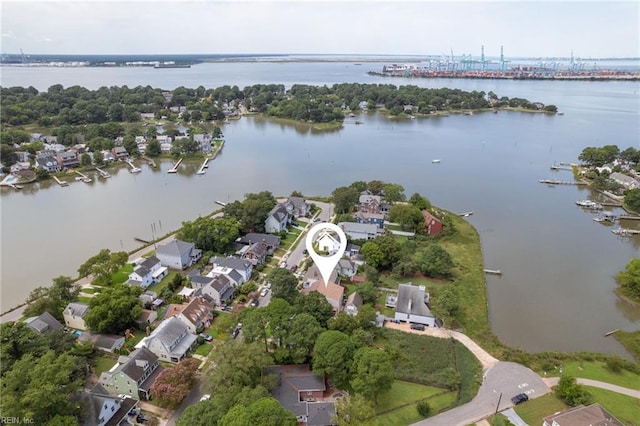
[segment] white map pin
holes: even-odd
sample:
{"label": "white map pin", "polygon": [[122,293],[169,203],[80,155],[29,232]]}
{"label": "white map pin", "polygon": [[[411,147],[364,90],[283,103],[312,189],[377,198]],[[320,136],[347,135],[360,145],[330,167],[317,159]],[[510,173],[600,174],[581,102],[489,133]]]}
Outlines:
{"label": "white map pin", "polygon": [[[326,287],[332,273],[345,251],[347,243],[347,238],[343,230],[333,223],[318,223],[311,228],[308,233],[306,239],[306,248],[317,267],[320,272]],[[315,251],[313,244],[316,241],[315,236],[322,231],[332,231],[339,236],[340,244],[338,250],[329,256],[322,256]]]}

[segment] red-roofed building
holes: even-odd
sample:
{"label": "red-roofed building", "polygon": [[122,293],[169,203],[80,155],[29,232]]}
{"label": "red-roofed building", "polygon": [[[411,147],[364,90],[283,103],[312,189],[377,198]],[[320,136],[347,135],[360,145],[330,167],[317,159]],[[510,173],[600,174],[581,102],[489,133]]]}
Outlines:
{"label": "red-roofed building", "polygon": [[443,227],[442,222],[426,210],[421,211],[425,224],[425,230],[428,235],[436,235],[441,232]]}

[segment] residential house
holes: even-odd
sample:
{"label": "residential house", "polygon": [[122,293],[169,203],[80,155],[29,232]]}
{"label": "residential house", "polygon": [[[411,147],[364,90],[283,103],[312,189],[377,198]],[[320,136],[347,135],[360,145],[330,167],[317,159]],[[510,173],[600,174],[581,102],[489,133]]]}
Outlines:
{"label": "residential house", "polygon": [[99,378],[98,383],[108,392],[113,395],[128,395],[136,399],[150,399],[150,389],[158,375],[164,368],[159,365],[159,358],[148,349],[144,348],[136,349],[127,356],[120,356],[114,366],[109,370],[102,373]]}
{"label": "residential house", "polygon": [[332,306],[335,312],[339,313],[342,309],[344,301],[344,289],[345,288],[335,283],[340,281],[336,270],[333,271],[329,279],[329,283],[325,285],[324,281],[321,277],[316,265],[312,265],[305,275],[305,280],[301,293],[306,294],[316,291],[322,294]]}
{"label": "residential house", "polygon": [[[82,419],[81,424],[84,426],[113,426],[130,425],[128,413],[138,404],[138,400],[133,398],[121,398],[109,395],[101,386],[97,386],[89,392],[84,391],[79,394],[77,403],[82,409],[81,415]],[[100,392],[95,390],[100,388]]]}
{"label": "residential house", "polygon": [[177,316],[163,320],[160,324],[150,335],[142,339],[135,347],[138,349],[145,347],[155,354],[160,360],[177,363],[183,359],[194,347],[197,339],[196,335],[190,333],[188,327]]}
{"label": "residential house", "polygon": [[340,248],[341,242],[330,232],[326,231],[322,231],[318,237],[313,244],[318,243],[318,250],[321,252],[327,253],[331,255],[337,252]]}
{"label": "residential house", "polygon": [[16,174],[23,170],[28,170],[31,168],[31,164],[29,161],[23,162],[24,161],[19,161],[15,163],[10,167],[10,172]]}
{"label": "residential house", "polygon": [[373,239],[380,235],[384,234],[384,230],[377,227],[376,225],[350,222],[340,222],[338,225],[345,233],[349,238],[356,240],[366,240]]}
{"label": "residential house", "polygon": [[424,220],[426,233],[429,235],[435,235],[439,234],[442,230],[443,226],[442,222],[426,210],[422,210],[422,215]]}
{"label": "residential house", "polygon": [[30,158],[30,153],[25,151],[16,151],[14,153],[16,157],[16,161],[19,162],[29,162]]}
{"label": "residential house", "polygon": [[363,300],[361,296],[356,292],[355,292],[348,296],[345,305],[345,312],[349,315],[356,316],[359,308],[363,305]]}
{"label": "residential house", "polygon": [[[306,272],[303,277],[303,288],[307,287],[317,281],[322,281],[322,276],[316,264],[315,263],[310,266]],[[332,272],[329,277],[329,282],[332,282],[338,284],[340,283],[340,279],[338,267],[336,266]]]}
{"label": "residential house", "polygon": [[633,178],[624,174],[617,172],[615,172],[610,174],[610,179],[614,180],[617,183],[623,186],[626,190],[640,188],[640,182]]}
{"label": "residential house", "polygon": [[284,204],[279,203],[271,209],[265,221],[265,232],[270,233],[276,233],[286,231],[288,226],[290,222],[290,213],[287,208]]}
{"label": "residential house", "polygon": [[182,270],[190,266],[199,261],[202,256],[202,250],[195,248],[194,243],[185,242],[178,240],[174,240],[166,244],[158,246],[156,250],[156,256],[161,262],[162,266],[164,266],[175,269]]}
{"label": "residential house", "polygon": [[56,158],[59,164],[61,169],[68,168],[72,168],[79,167],[80,163],[79,158],[76,152],[72,151],[67,151],[65,152],[61,152],[57,154]]}
{"label": "residential house", "polygon": [[45,143],[44,145],[44,149],[53,151],[55,153],[63,152],[66,150],[66,146],[61,144],[55,143]]}
{"label": "residential house", "polygon": [[48,312],[45,312],[38,316],[28,318],[24,321],[28,327],[40,334],[55,330],[59,330],[63,328],[62,324]]}
{"label": "residential house", "polygon": [[267,251],[267,255],[271,255],[280,247],[281,241],[280,237],[271,234],[259,233],[249,233],[244,236],[236,240],[236,242],[245,245],[250,245],[256,243],[260,243],[264,245]]}
{"label": "residential house", "polygon": [[382,198],[379,196],[373,195],[366,193],[364,193],[359,196],[358,212],[377,214],[381,213],[381,209],[380,207],[382,203]]}
{"label": "residential house", "polygon": [[112,153],[116,159],[122,160],[126,160],[129,156],[127,151],[124,147],[120,146],[116,146],[112,149]]}
{"label": "residential house", "polygon": [[360,247],[361,246],[350,243],[348,243],[345,250],[345,255],[348,256],[351,260],[355,260],[356,257],[360,255]]}
{"label": "residential house", "polygon": [[212,311],[213,312],[214,305],[206,300],[202,297],[196,297],[186,304],[178,305],[174,304],[170,305],[165,315],[165,320],[174,316],[181,320],[187,327],[189,332],[195,334],[210,326],[213,319]]}
{"label": "residential house", "polygon": [[136,145],[139,145],[146,144],[147,141],[145,137],[141,135],[137,136],[135,136],[135,141]]}
{"label": "residential house", "polygon": [[90,308],[87,304],[76,302],[72,302],[67,305],[63,312],[63,316],[65,321],[66,326],[74,329],[81,330],[86,330],[87,328],[84,319]]}
{"label": "residential house", "polygon": [[583,425],[604,426],[623,426],[623,423],[618,420],[598,403],[595,403],[588,406],[580,406],[567,409],[547,417],[543,418],[543,426],[579,426]]}
{"label": "residential house", "polygon": [[160,145],[165,144],[171,145],[172,143],[172,139],[170,136],[164,135],[157,135],[156,138]]}
{"label": "residential house", "polygon": [[144,329],[148,325],[153,323],[158,319],[158,315],[156,311],[147,309],[143,309],[138,317],[135,321],[136,324],[140,329]]}
{"label": "residential house", "polygon": [[374,224],[379,228],[383,228],[384,226],[385,215],[381,213],[371,213],[360,211],[354,214],[354,217],[357,223],[368,224]]}
{"label": "residential house", "polygon": [[44,138],[45,143],[48,144],[57,144],[58,142],[57,136],[49,135],[45,135]]}
{"label": "residential house", "polygon": [[153,284],[160,282],[168,273],[167,267],[161,265],[160,260],[155,256],[150,256],[150,257],[140,261],[134,268],[133,272],[129,274],[127,284],[139,286],[144,289]]}
{"label": "residential house", "polygon": [[224,304],[228,304],[235,296],[235,291],[231,281],[223,275],[220,275],[212,279],[212,281],[200,289],[200,294],[208,300],[212,301],[215,305],[220,306]]}
{"label": "residential house", "polygon": [[[214,257],[210,259],[210,263],[213,265],[213,269],[210,273],[211,276],[221,274],[226,276],[236,282],[236,286],[241,285],[250,279],[253,271],[253,265],[250,261],[233,257]],[[236,274],[231,274],[233,270]]]}
{"label": "residential house", "polygon": [[308,365],[282,365],[265,368],[265,373],[275,375],[277,385],[271,392],[272,396],[285,408],[295,415],[298,425],[311,426],[327,426],[337,424],[331,420],[336,416],[335,402],[324,401],[324,396],[326,389],[324,378],[313,374]]}
{"label": "residential house", "polygon": [[43,142],[45,141],[45,137],[43,134],[39,133],[31,133],[29,141],[30,143],[33,142]]}
{"label": "residential house", "polygon": [[88,331],[86,331],[79,333],[78,340],[82,342],[89,342],[93,343],[94,347],[99,350],[112,353],[116,350],[120,349],[124,346],[125,340],[124,336],[101,334],[95,334]]}
{"label": "residential house", "polygon": [[358,267],[357,267],[356,263],[351,261],[347,259],[339,259],[337,266],[338,272],[340,276],[345,276],[351,279],[356,275]]}
{"label": "residential house", "polygon": [[292,206],[291,214],[296,217],[303,217],[310,213],[311,205],[302,197],[292,196],[288,198],[286,203]]}
{"label": "residential house", "polygon": [[50,150],[46,150],[44,151],[38,151],[35,158],[36,168],[43,169],[50,173],[56,173],[61,171],[61,167],[57,160],[56,156],[54,152]]}
{"label": "residential house", "polygon": [[243,259],[248,260],[255,266],[265,263],[267,254],[267,250],[265,244],[258,242],[250,245],[244,246],[235,254],[239,255]]}
{"label": "residential house", "polygon": [[429,295],[425,293],[425,286],[415,286],[410,283],[405,284],[399,284],[395,316],[395,320],[398,321],[422,324],[431,327],[437,327],[436,320],[427,305]]}
{"label": "residential house", "polygon": [[195,134],[193,135],[194,141],[195,142],[197,143],[199,147],[201,152],[208,154],[212,152],[212,136],[209,134],[204,133],[206,134]]}
{"label": "residential house", "polygon": [[188,275],[189,280],[193,289],[197,290],[201,289],[212,282],[216,278],[213,276],[202,276],[199,271],[195,270],[190,271]]}
{"label": "residential house", "polygon": [[114,139],[114,145],[117,146],[122,146],[124,141],[124,137],[123,136],[119,136],[115,138]]}
{"label": "residential house", "polygon": [[139,298],[144,306],[146,304],[151,304],[158,298],[158,294],[156,292],[152,291],[146,291],[140,295]]}
{"label": "residential house", "polygon": [[107,150],[104,150],[100,152],[102,152],[105,163],[111,163],[116,161],[116,158],[112,152]]}

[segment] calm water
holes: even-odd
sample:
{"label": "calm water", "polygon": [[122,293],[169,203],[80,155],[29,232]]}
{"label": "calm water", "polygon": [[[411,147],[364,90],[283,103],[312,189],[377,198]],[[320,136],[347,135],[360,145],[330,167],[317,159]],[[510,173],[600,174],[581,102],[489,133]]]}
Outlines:
{"label": "calm water", "polygon": [[[574,161],[584,146],[612,143],[640,148],[640,109],[637,82],[530,82],[463,80],[396,80],[368,77],[365,72],[382,64],[309,63],[255,64],[205,64],[186,69],[2,69],[2,86],[31,85],[42,90],[56,83],[90,87],[145,84],[163,88],[232,85],[243,86],[260,83],[299,83],[374,82],[493,91],[500,96],[516,96],[557,104],[565,116],[517,113],[481,114],[416,120],[390,121],[374,114],[359,117],[365,124],[359,127],[347,122],[341,131],[317,134],[300,127],[278,125],[259,118],[245,118],[224,127],[227,142],[220,157],[212,162],[205,176],[194,175],[197,164],[183,165],[177,175],[166,174],[171,165],[165,161],[157,172],[143,166],[143,172],[134,176],[123,168],[107,181],[97,179],[89,185],[74,182],[70,187],[29,187],[20,192],[2,191],[2,296],[1,307],[3,311],[21,302],[33,287],[49,284],[56,274],[74,275],[78,265],[102,248],[130,250],[136,246],[133,237],[151,238],[153,227],[162,234],[217,208],[215,200],[228,201],[243,197],[244,193],[266,190],[285,195],[294,190],[316,195],[328,195],[333,188],[359,180],[379,179],[404,184],[407,194],[420,191],[438,205],[455,212],[475,211],[469,219],[481,234],[486,268],[502,269],[502,278],[487,277],[491,327],[504,342],[530,350],[584,350],[624,353],[623,348],[603,333],[614,329],[635,330],[640,322],[640,311],[616,298],[614,276],[640,250],[640,239],[621,240],[575,205],[574,200],[590,197],[589,190],[573,187],[553,188],[537,183],[540,177],[571,177],[569,172],[550,173],[549,166],[555,161]],[[441,164],[431,164],[433,158],[442,159]]]}

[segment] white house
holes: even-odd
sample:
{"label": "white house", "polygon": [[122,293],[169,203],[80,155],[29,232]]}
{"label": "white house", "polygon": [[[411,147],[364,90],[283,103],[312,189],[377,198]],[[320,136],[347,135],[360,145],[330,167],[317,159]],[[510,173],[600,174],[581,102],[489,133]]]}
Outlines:
{"label": "white house", "polygon": [[173,317],[163,321],[149,336],[144,338],[136,345],[136,349],[145,347],[155,354],[160,360],[177,363],[181,360],[192,350],[196,343],[197,339],[196,335],[189,333],[188,327],[177,317]]}
{"label": "white house", "polygon": [[84,319],[90,308],[87,304],[76,302],[72,302],[67,305],[63,312],[63,315],[66,325],[71,328],[81,330],[86,330],[87,328]]}
{"label": "white house", "polygon": [[200,292],[204,297],[212,301],[214,304],[219,306],[227,303],[233,299],[235,292],[231,281],[223,275],[219,275],[201,289]]}
{"label": "white house", "polygon": [[395,320],[398,321],[422,324],[431,327],[437,327],[436,320],[426,303],[429,294],[425,294],[425,286],[415,286],[410,283],[399,284],[396,307]]}
{"label": "white house", "polygon": [[610,178],[627,189],[631,189],[640,188],[640,182],[637,180],[631,177],[618,172],[613,172],[615,173],[611,173]]}
{"label": "white house", "polygon": [[366,240],[373,239],[380,235],[384,234],[384,230],[379,228],[374,224],[369,224],[349,222],[340,222],[338,225],[345,233],[349,238],[356,240]]}
{"label": "white house", "polygon": [[[290,222],[290,218],[291,212],[289,212],[284,204],[277,204],[269,213],[267,218],[265,221],[265,232],[270,233],[275,233],[285,231],[287,230],[287,227]],[[292,210],[292,206],[290,206],[289,210]]]}
{"label": "white house", "polygon": [[143,260],[135,266],[134,271],[129,275],[127,284],[140,286],[144,289],[153,284],[160,282],[168,273],[167,267],[162,266],[160,261],[156,256],[152,256]]}
{"label": "white house", "polygon": [[340,241],[336,238],[329,232],[322,232],[320,236],[318,237],[316,241],[318,244],[318,248],[321,252],[325,252],[331,255],[338,251],[340,247]]}
{"label": "white house", "polygon": [[200,249],[196,249],[193,243],[184,242],[179,240],[174,240],[164,245],[158,246],[156,250],[156,256],[160,261],[162,265],[174,269],[182,270],[196,263],[202,256],[202,252]]}
{"label": "white house", "polygon": [[339,259],[337,266],[338,272],[340,275],[348,277],[350,280],[357,272],[357,267],[356,263],[347,259]]}
{"label": "white house", "polygon": [[290,204],[292,207],[292,214],[297,217],[303,217],[307,215],[310,211],[310,206],[303,197],[298,197],[292,196],[287,199],[287,204]]}
{"label": "white house", "polygon": [[212,257],[209,262],[213,265],[213,270],[207,275],[212,277],[218,275],[224,275],[232,281],[236,283],[235,286],[240,285],[249,280],[250,280],[253,270],[253,265],[250,261],[233,257]]}
{"label": "white house", "polygon": [[356,316],[359,308],[363,305],[363,300],[361,296],[355,292],[348,296],[345,305],[345,313],[352,316]]}

